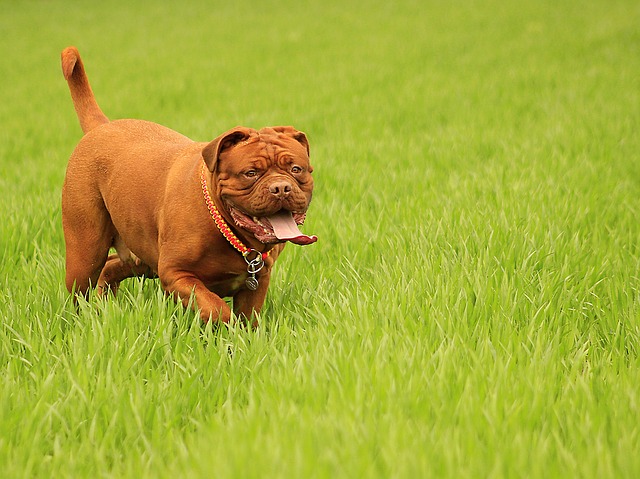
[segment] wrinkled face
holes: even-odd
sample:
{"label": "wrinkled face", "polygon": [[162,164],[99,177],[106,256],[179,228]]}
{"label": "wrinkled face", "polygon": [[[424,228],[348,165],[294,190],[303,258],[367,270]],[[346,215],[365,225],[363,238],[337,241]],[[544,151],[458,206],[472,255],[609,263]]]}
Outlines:
{"label": "wrinkled face", "polygon": [[297,226],[303,224],[312,195],[313,186],[312,169],[309,161],[307,137],[290,127],[263,128],[259,131],[244,129],[244,135],[237,135],[230,141],[221,145],[216,166],[218,192],[227,210],[237,225],[252,234],[262,243],[275,243],[288,240],[300,244],[306,244],[316,240],[301,233]]}

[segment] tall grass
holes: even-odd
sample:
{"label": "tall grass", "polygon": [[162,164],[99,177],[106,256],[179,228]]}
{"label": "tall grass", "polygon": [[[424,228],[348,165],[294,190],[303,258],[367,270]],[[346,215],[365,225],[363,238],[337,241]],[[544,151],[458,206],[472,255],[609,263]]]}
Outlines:
{"label": "tall grass", "polygon": [[[360,2],[126,2],[111,0],[88,6],[74,1],[12,3],[0,16],[1,90],[0,120],[0,472],[3,477],[631,477],[639,476],[640,227],[639,223],[640,7],[633,1],[419,2],[372,3]],[[309,134],[317,187],[305,229],[321,238],[313,247],[288,247],[280,259],[258,330],[203,327],[195,314],[168,300],[154,281],[129,280],[114,301],[89,300],[74,308],[63,286],[65,260],[58,201],[67,158],[81,135],[59,67],[59,52],[70,43],[79,46],[100,105],[110,118],[135,117],[159,122],[202,141],[236,125],[292,124]]]}

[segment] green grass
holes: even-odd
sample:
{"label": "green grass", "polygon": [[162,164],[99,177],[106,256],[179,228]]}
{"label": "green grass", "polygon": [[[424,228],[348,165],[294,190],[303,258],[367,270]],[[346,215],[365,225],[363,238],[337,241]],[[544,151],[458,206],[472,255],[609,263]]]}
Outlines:
{"label": "green grass", "polygon": [[[80,1],[27,1],[7,4],[0,15],[0,318],[0,476],[9,478],[308,477],[565,477],[632,478],[640,475],[640,13],[638,2],[621,0],[499,2],[490,0],[370,2],[170,2],[104,1],[89,7]],[[202,141],[234,126],[294,125],[309,134],[317,188],[304,231],[320,236],[317,245],[288,248],[278,264],[259,330],[201,327],[197,316],[165,298],[157,282],[128,281],[115,301],[82,303],[76,312],[64,288],[64,254],[59,201],[66,161],[81,134],[59,66],[59,51],[72,43],[80,49],[100,105],[110,118],[133,117],[156,121]]]}

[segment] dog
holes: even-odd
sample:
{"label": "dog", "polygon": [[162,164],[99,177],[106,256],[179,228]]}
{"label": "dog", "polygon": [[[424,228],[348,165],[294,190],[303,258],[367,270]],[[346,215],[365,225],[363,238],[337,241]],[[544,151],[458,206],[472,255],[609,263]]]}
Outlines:
{"label": "dog", "polygon": [[298,227],[304,223],[314,187],[307,135],[289,126],[266,127],[259,130],[239,126],[223,133],[209,142],[196,142],[164,126],[143,120],[109,120],[97,104],[78,51],[75,47],[67,47],[61,54],[62,68],[84,136],[77,145],[68,162],[62,193],[62,218],[66,252],[66,287],[75,299],[97,286],[99,295],[116,292],[121,281],[134,276],[157,277],[167,294],[198,311],[203,321],[230,322],[232,310],[223,297],[233,297],[233,314],[254,325],[265,299],[273,266],[287,242],[303,245],[315,242],[317,237],[303,234]]}

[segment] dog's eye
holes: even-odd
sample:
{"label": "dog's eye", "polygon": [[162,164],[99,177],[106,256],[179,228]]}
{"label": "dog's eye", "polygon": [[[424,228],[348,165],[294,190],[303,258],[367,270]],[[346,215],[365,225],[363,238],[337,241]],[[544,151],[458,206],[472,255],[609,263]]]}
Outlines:
{"label": "dog's eye", "polygon": [[249,170],[245,172],[244,171],[244,176],[248,178],[255,178],[258,174],[259,173],[255,170]]}
{"label": "dog's eye", "polygon": [[302,167],[295,165],[291,168],[291,171],[293,174],[297,174],[302,173],[303,169]]}

